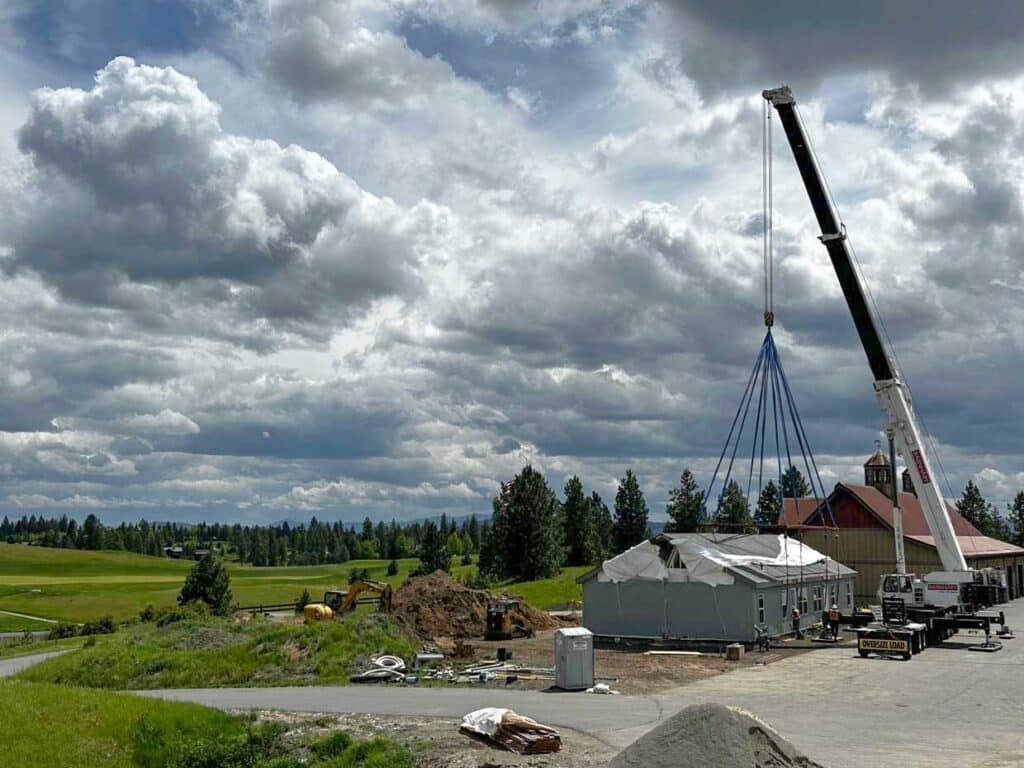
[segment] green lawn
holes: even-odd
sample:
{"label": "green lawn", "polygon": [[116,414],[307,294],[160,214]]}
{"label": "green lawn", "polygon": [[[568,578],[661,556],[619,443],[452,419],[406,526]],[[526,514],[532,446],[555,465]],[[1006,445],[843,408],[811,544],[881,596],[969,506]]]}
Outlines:
{"label": "green lawn", "polygon": [[416,768],[418,761],[414,753],[384,737],[360,742],[337,730],[324,735],[322,728],[290,730],[276,723],[261,723],[197,705],[148,699],[125,694],[14,680],[0,680],[0,766],[44,768],[203,768],[214,766],[261,768]]}
{"label": "green lawn", "polygon": [[[173,605],[192,562],[120,552],[66,550],[0,543],[0,609],[71,622],[82,622],[108,615],[119,621],[134,618],[148,603],[158,607]],[[229,563],[234,601],[240,605],[277,604],[295,600],[306,588],[316,600],[329,588],[345,588],[352,568],[367,568],[370,578],[399,586],[420,563],[415,559],[400,559],[398,575],[386,576],[388,560],[351,561],[335,565],[258,568]],[[574,579],[587,568],[567,568],[557,578],[522,584],[504,584],[499,588],[522,596],[537,607],[544,608],[582,598]],[[47,628],[29,621],[0,614],[0,631],[16,631],[26,628]],[[454,559],[452,573],[456,578],[473,573],[476,565],[462,566]]]}
{"label": "green lawn", "polygon": [[139,719],[145,715],[163,715],[211,731],[237,731],[236,718],[196,705],[164,702],[120,694],[12,680],[0,680],[0,766],[32,766],[36,768],[129,768],[138,764],[133,761],[133,737]]}
{"label": "green lawn", "polygon": [[572,601],[582,601],[582,585],[576,583],[575,578],[591,570],[593,566],[565,567],[558,576],[552,578],[530,582],[512,583],[504,583],[495,587],[495,591],[502,591],[522,597],[527,602],[539,608],[547,608],[563,605]]}
{"label": "green lawn", "polygon": [[[121,552],[67,550],[0,544],[0,609],[67,621],[81,622],[107,615],[121,621],[133,617],[148,604],[159,606],[173,605],[186,575],[193,563]],[[314,597],[319,597],[328,588],[345,587],[351,568],[367,568],[371,579],[400,584],[419,563],[414,559],[399,560],[399,575],[391,577],[386,576],[387,560],[355,561],[335,565],[262,568],[229,564],[235,601],[242,605],[280,603],[294,600],[307,588]],[[26,623],[11,625],[13,630],[23,629]]]}
{"label": "green lawn", "polygon": [[32,620],[0,613],[0,632],[21,631],[28,629],[31,630],[47,630],[53,626],[49,623]]}

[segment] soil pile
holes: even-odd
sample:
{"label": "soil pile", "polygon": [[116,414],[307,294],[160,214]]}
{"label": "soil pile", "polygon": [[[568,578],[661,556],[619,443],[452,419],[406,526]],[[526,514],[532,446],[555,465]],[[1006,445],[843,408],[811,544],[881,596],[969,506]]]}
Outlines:
{"label": "soil pile", "polygon": [[609,768],[821,768],[819,764],[806,757],[770,727],[743,710],[715,704],[700,704],[685,709],[632,744],[611,761]]}
{"label": "soil pile", "polygon": [[[393,602],[393,616],[422,639],[431,639],[441,637],[474,638],[483,636],[486,619],[488,602],[495,598],[489,591],[469,588],[457,582],[448,574],[440,570],[431,574],[411,577],[395,592]],[[557,628],[561,625],[547,613],[521,602],[521,610],[512,612],[512,616],[529,629],[540,630]]]}

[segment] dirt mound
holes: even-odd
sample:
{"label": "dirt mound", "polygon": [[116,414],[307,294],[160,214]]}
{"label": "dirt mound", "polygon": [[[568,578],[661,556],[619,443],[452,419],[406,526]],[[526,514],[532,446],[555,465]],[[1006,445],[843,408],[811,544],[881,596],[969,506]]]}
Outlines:
{"label": "dirt mound", "polygon": [[807,758],[769,726],[743,710],[716,704],[702,704],[688,707],[633,743],[611,761],[609,768],[821,768],[819,764]]}
{"label": "dirt mound", "polygon": [[[481,637],[484,631],[488,602],[495,597],[487,590],[472,589],[457,582],[448,574],[440,570],[431,574],[411,577],[395,592],[393,602],[393,615],[409,629],[423,639],[442,637],[465,638]],[[530,629],[537,630],[557,628],[560,624],[548,614],[523,602],[520,611],[513,611],[512,615]]]}

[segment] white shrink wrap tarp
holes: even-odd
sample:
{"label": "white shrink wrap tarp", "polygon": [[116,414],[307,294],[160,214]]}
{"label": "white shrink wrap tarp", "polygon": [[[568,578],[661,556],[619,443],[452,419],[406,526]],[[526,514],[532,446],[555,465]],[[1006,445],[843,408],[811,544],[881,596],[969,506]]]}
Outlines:
{"label": "white shrink wrap tarp", "polygon": [[789,539],[783,534],[774,537],[763,535],[719,537],[696,534],[688,534],[669,538],[669,542],[678,554],[678,559],[686,568],[668,568],[661,558],[659,545],[646,541],[605,562],[602,567],[602,574],[605,580],[617,583],[635,580],[654,581],[686,581],[703,583],[712,586],[724,586],[736,583],[730,567],[758,565],[798,568],[823,561],[826,556],[810,547]]}

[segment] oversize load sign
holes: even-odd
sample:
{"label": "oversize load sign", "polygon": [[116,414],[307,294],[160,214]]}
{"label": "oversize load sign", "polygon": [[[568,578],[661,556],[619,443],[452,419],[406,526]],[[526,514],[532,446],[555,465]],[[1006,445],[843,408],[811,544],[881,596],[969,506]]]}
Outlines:
{"label": "oversize load sign", "polygon": [[909,643],[907,640],[880,638],[871,638],[861,637],[858,641],[858,648],[861,650],[883,652],[896,652],[905,653],[909,652]]}

